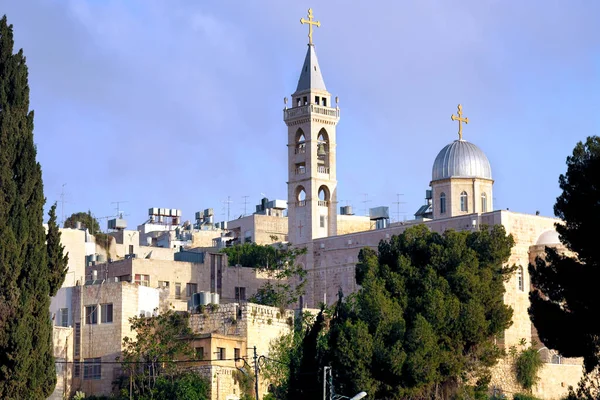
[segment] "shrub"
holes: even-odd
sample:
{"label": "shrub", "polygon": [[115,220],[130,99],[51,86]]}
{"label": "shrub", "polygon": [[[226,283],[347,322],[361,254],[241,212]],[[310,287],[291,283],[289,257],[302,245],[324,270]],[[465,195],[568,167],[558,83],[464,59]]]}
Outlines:
{"label": "shrub", "polygon": [[533,348],[523,350],[518,356],[516,362],[516,377],[519,384],[526,390],[530,390],[538,380],[537,374],[543,363],[537,350]]}

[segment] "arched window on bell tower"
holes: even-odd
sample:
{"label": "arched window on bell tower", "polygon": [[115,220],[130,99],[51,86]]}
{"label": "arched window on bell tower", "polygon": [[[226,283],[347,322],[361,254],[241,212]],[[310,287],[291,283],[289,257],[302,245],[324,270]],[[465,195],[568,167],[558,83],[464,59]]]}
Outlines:
{"label": "arched window on bell tower", "polygon": [[440,212],[441,214],[445,214],[446,212],[446,197],[445,193],[442,192],[440,195]]}
{"label": "arched window on bell tower", "polygon": [[329,138],[326,130],[323,127],[319,132],[317,139],[317,173],[329,174],[330,163],[329,142]]}
{"label": "arched window on bell tower", "polygon": [[299,128],[296,133],[295,144],[295,154],[302,154],[306,152],[306,141],[305,136],[303,131]]}
{"label": "arched window on bell tower", "polygon": [[466,212],[468,211],[468,196],[465,190],[460,195],[460,209],[461,211]]}

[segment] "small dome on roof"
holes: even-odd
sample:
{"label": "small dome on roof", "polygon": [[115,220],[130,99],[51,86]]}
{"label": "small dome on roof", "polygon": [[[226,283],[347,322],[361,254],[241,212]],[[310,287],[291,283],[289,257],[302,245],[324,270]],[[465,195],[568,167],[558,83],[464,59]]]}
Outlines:
{"label": "small dome on roof", "polygon": [[456,140],[443,148],[437,156],[434,162],[432,170],[432,180],[434,181],[456,177],[492,179],[491,167],[488,159],[482,150],[475,145],[464,140]]}
{"label": "small dome on roof", "polygon": [[549,230],[544,232],[539,236],[539,237],[536,243],[536,245],[553,245],[560,244],[559,233],[554,230]]}

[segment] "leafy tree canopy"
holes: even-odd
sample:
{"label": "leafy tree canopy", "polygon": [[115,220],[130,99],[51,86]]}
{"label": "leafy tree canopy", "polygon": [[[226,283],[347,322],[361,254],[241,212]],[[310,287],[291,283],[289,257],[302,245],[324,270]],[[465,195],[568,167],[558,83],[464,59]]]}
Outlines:
{"label": "leafy tree canopy", "polygon": [[74,213],[70,216],[64,221],[64,228],[75,228],[77,222],[80,222],[84,228],[87,228],[90,234],[94,235],[101,231],[99,223],[97,219],[92,216],[91,211],[86,212],[78,212]]}
{"label": "leafy tree canopy", "polygon": [[227,255],[229,266],[236,266],[252,268],[263,273],[268,277],[268,281],[262,286],[248,300],[254,303],[284,308],[298,301],[305,291],[305,280],[306,272],[302,266],[296,262],[297,257],[306,253],[306,248],[295,248],[288,244],[260,245],[252,243],[243,243],[221,250]]}
{"label": "leafy tree canopy", "polygon": [[123,351],[120,359],[123,364],[123,370],[130,375],[121,380],[123,391],[129,396],[128,390],[131,386],[133,398],[141,399],[207,399],[208,385],[204,380],[186,373],[177,364],[175,360],[193,356],[193,350],[187,338],[192,334],[189,324],[189,314],[168,310],[167,312],[151,317],[137,317],[130,318],[131,329],[136,332],[135,340],[129,337],[123,338]]}
{"label": "leafy tree canopy", "polygon": [[448,231],[441,235],[430,231],[423,225],[408,229],[403,233],[379,244],[378,252],[367,248],[360,251],[355,280],[362,288],[345,301],[339,301],[331,325],[329,336],[329,360],[335,372],[336,389],[338,393],[349,394],[365,391],[374,398],[401,399],[409,397],[414,399],[427,398],[443,393],[450,393],[471,378],[479,379],[479,383],[486,383],[489,369],[501,354],[493,339],[511,325],[512,310],[503,303],[504,283],[514,268],[503,267],[509,257],[514,241],[511,235],[507,235],[503,226],[485,227],[475,232]]}
{"label": "leafy tree canopy", "polygon": [[600,223],[600,137],[588,137],[585,143],[579,142],[574,149],[572,155],[567,158],[567,172],[559,177],[559,182],[562,193],[557,199],[554,208],[555,215],[563,220],[565,224],[556,224],[556,229],[560,236],[561,241],[577,258],[561,254],[554,248],[546,248],[546,258],[536,260],[535,265],[530,265],[529,269],[535,290],[530,293],[531,304],[529,312],[541,340],[547,347],[558,350],[562,355],[569,357],[584,357],[585,368],[589,372],[600,365],[600,303],[597,298],[597,284],[600,280],[600,247],[597,242],[597,229]]}

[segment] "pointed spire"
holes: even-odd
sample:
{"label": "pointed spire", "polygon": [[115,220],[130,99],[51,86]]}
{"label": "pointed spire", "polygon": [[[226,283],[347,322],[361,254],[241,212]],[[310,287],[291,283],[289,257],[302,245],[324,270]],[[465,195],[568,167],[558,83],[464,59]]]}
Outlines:
{"label": "pointed spire", "polygon": [[306,91],[313,89],[326,91],[325,85],[318,62],[314,45],[309,44],[308,49],[297,86],[296,92]]}

